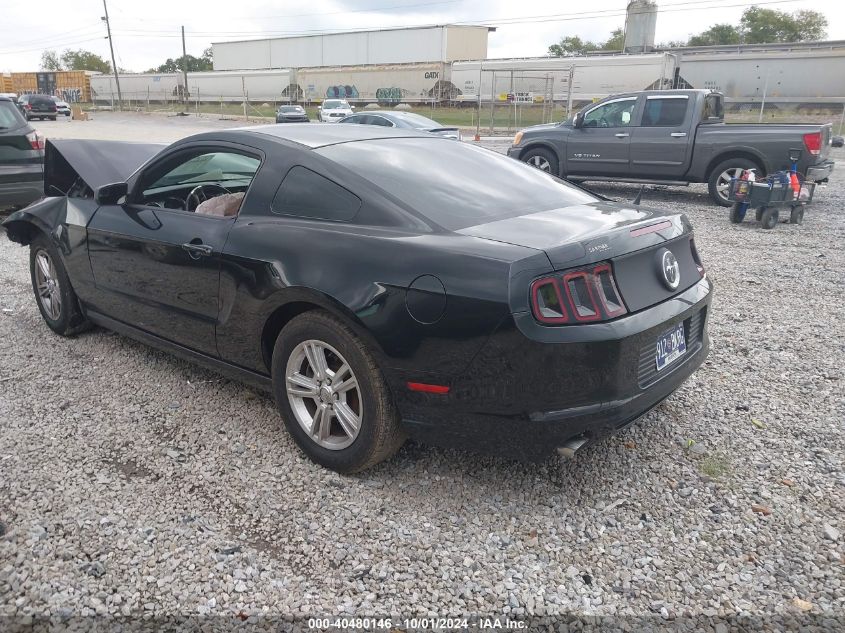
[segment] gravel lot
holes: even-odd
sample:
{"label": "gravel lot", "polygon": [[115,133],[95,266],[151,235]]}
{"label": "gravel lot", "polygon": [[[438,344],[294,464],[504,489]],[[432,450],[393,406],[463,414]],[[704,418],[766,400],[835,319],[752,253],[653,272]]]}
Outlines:
{"label": "gravel lot", "polygon": [[[840,630],[845,626],[845,379],[843,375],[845,304],[845,152],[834,149],[838,164],[832,185],[821,188],[801,227],[782,224],[771,231],[728,223],[725,210],[708,205],[704,188],[647,187],[642,204],[685,210],[696,227],[696,242],[717,287],[710,324],[713,347],[709,360],[691,380],[642,422],[567,462],[525,464],[408,444],[395,459],[362,475],[344,478],[309,463],[283,431],[271,398],[101,329],[68,340],[53,335],[42,321],[30,290],[27,251],[0,238],[0,616],[193,616],[216,614],[247,616],[472,616],[551,616],[565,614],[642,618],[640,626],[712,617],[716,631],[728,633],[719,617],[806,617],[819,627]],[[48,135],[171,140],[205,125],[201,121],[114,114],[88,121],[38,124]],[[636,186],[601,187],[606,195],[632,199]]]}

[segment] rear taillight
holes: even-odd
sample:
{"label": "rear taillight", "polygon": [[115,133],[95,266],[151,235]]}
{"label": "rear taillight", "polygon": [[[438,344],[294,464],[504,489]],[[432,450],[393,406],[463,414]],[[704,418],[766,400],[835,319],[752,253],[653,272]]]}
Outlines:
{"label": "rear taillight", "polygon": [[803,134],[803,142],[809,153],[815,156],[819,155],[821,151],[822,139],[822,132],[814,132],[814,133]]}
{"label": "rear taillight", "polygon": [[706,272],[699,254],[693,237],[690,241],[691,254],[699,272],[702,277],[706,277]]}
{"label": "rear taillight", "polygon": [[615,318],[627,312],[616,285],[611,266],[608,262],[602,262],[590,268],[577,270],[542,278],[533,282],[530,287],[532,308],[535,318],[542,323],[552,325],[560,325],[587,322],[595,322]]}
{"label": "rear taillight", "polygon": [[40,134],[37,130],[33,130],[33,131],[27,134],[26,138],[29,142],[32,148],[36,150],[41,150],[45,149],[45,140],[44,136]]}

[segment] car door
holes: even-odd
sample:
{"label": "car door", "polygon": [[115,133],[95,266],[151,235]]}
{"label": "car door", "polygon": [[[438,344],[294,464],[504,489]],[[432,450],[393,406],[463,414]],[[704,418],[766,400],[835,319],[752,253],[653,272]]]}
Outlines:
{"label": "car door", "polygon": [[[100,206],[88,226],[89,255],[97,291],[95,309],[108,316],[199,352],[216,356],[215,329],[219,312],[219,283],[221,254],[236,215],[210,215],[195,203],[203,194],[210,198],[223,187],[237,195],[245,193],[239,204],[246,204],[246,193],[261,163],[261,155],[254,150],[228,144],[221,146],[203,144],[182,147],[157,159],[130,182],[129,194],[120,203]],[[196,192],[192,201],[202,212],[191,211],[192,203],[178,204],[187,191]]]}
{"label": "car door", "polygon": [[636,96],[618,98],[606,101],[586,111],[581,127],[573,128],[566,141],[566,161],[565,172],[567,176],[587,175],[604,176],[625,176],[629,169],[630,149],[632,124],[635,116],[638,100]]}
{"label": "car door", "polygon": [[631,156],[631,175],[645,178],[680,179],[685,175],[688,169],[693,139],[690,133],[694,112],[688,95],[662,95],[658,94],[646,96],[639,124],[632,129]]}

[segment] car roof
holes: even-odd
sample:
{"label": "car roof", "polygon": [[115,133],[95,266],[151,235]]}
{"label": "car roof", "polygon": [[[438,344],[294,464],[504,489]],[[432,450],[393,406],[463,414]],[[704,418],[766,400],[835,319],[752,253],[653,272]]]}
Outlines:
{"label": "car roof", "polygon": [[259,134],[297,143],[312,148],[317,148],[339,143],[379,139],[416,137],[427,138],[438,138],[426,133],[418,133],[411,130],[374,126],[324,124],[302,124],[269,125],[235,129],[240,132]]}

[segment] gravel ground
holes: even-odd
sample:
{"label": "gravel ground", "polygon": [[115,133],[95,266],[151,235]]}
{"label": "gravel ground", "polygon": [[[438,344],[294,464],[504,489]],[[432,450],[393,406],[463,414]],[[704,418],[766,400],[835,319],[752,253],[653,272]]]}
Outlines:
{"label": "gravel ground", "polygon": [[[698,246],[717,288],[711,318],[712,353],[704,367],[675,394],[640,423],[565,462],[526,464],[409,444],[393,460],[357,477],[342,477],[309,463],[283,431],[270,398],[115,334],[99,330],[69,340],[54,336],[43,324],[30,291],[26,251],[0,235],[0,613],[24,624],[23,616],[228,616],[217,623],[253,616],[395,616],[452,616],[515,617],[569,615],[611,616],[638,626],[680,625],[711,617],[715,632],[728,633],[724,617],[798,617],[834,631],[845,627],[845,516],[843,326],[845,319],[845,152],[835,149],[838,165],[833,184],[821,189],[803,224],[764,231],[751,222],[733,227],[722,210],[708,205],[704,188],[647,188],[643,204],[685,210],[695,225]],[[606,195],[632,199],[636,186],[601,187]]]}

